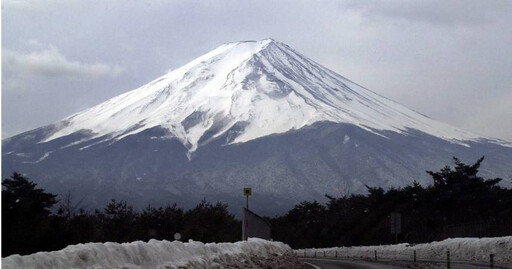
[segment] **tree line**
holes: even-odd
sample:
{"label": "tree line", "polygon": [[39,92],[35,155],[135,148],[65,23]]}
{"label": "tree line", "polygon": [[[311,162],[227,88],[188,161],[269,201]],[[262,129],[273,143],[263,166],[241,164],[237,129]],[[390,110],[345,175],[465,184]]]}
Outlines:
{"label": "tree line", "polygon": [[[184,210],[175,204],[162,207],[156,207],[148,206],[139,213],[125,202],[113,200],[101,210],[88,211],[81,209],[75,209],[69,196],[60,202],[56,195],[46,192],[25,177],[18,173],[14,173],[11,177],[2,181],[2,257],[14,254],[29,254],[39,251],[47,251],[58,250],[72,244],[92,242],[130,242],[138,240],[148,241],[149,239],[168,240],[175,240],[175,236],[178,232],[181,240],[191,239],[204,242],[232,242],[240,240],[241,228],[241,222],[229,213],[227,204],[219,203],[213,204],[204,200],[194,207],[188,210]],[[56,212],[51,211],[56,208]]]}
{"label": "tree line", "polygon": [[404,187],[387,189],[367,186],[368,194],[354,194],[342,197],[328,197],[325,205],[315,201],[305,201],[297,205],[283,216],[271,219],[274,240],[285,242],[295,248],[342,246],[383,244],[394,243],[396,239],[391,233],[391,224],[390,215],[395,212],[401,214],[401,231],[397,239],[401,242],[419,243],[445,239],[450,236],[448,228],[468,223],[481,222],[496,223],[499,230],[487,231],[486,236],[512,235],[512,190],[499,186],[500,178],[485,179],[477,175],[480,166],[484,158],[471,165],[464,164],[458,159],[454,157],[454,168],[447,166],[437,172],[427,171],[434,181],[428,186],[422,186],[416,182]]}
{"label": "tree line", "polygon": [[[428,186],[423,186],[415,182],[409,186],[386,189],[367,186],[368,194],[354,194],[341,197],[328,196],[325,204],[315,201],[304,201],[294,207],[286,214],[268,219],[272,226],[272,236],[274,240],[285,242],[294,248],[321,247],[393,243],[395,239],[390,233],[390,215],[394,212],[401,214],[401,232],[398,236],[399,241],[416,242],[426,242],[447,238],[447,226],[483,220],[492,221],[509,219],[512,225],[512,190],[499,186],[500,178],[485,179],[477,175],[484,157],[474,164],[468,165],[454,157],[454,168],[447,166],[437,172],[427,171],[434,181]],[[240,240],[241,222],[229,213],[227,204],[202,201],[194,208],[184,210],[175,204],[162,207],[148,207],[138,212],[125,202],[113,200],[103,209],[90,211],[75,208],[69,196],[59,201],[55,195],[45,191],[19,173],[13,173],[12,177],[2,180],[2,256],[57,250],[72,244],[91,242],[128,242],[139,240],[159,239],[174,240],[175,233],[180,233],[182,241],[190,239],[205,242],[231,242]],[[504,233],[512,234],[512,227],[504,229]]]}

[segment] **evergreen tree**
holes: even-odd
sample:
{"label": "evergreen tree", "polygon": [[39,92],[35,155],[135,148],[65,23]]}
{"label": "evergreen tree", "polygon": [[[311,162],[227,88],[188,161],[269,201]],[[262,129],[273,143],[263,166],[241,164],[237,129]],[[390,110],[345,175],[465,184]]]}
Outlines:
{"label": "evergreen tree", "polygon": [[[392,212],[401,212],[401,234],[398,239],[413,243],[441,240],[449,236],[450,226],[455,232],[460,225],[479,223],[478,233],[466,234],[466,236],[482,236],[480,224],[498,221],[499,225],[487,231],[488,235],[510,235],[512,215],[512,190],[498,186],[501,178],[485,179],[478,175],[479,168],[485,158],[481,157],[474,164],[468,165],[453,157],[454,167],[447,166],[435,172],[427,171],[433,180],[432,185],[424,187],[417,182],[405,187],[385,189],[367,186],[368,193],[339,197],[327,196],[326,210],[318,202],[303,202],[293,208],[284,216],[271,219],[273,226],[273,238],[286,243],[295,248],[334,246],[346,246],[393,243],[394,239],[390,232],[390,216]],[[323,235],[327,229],[327,236]]]}
{"label": "evergreen tree", "polygon": [[316,201],[311,202],[307,201],[303,201],[292,209],[284,216],[279,218],[275,221],[272,221],[273,233],[274,238],[287,242],[291,242],[292,245],[297,248],[306,247],[322,247],[326,245],[326,239],[328,235],[328,228],[326,224],[327,209],[323,205]]}
{"label": "evergreen tree", "polygon": [[123,242],[128,242],[136,240],[135,231],[136,218],[139,216],[134,210],[132,206],[128,205],[125,201],[117,201],[113,198],[110,203],[104,208],[103,212],[96,212],[101,223],[104,241]]}
{"label": "evergreen tree", "polygon": [[230,242],[239,241],[241,234],[241,222],[236,220],[234,216],[229,213],[227,204],[220,203],[212,204],[204,200],[195,207],[187,211],[184,215],[184,229],[183,233],[185,239],[191,239],[204,242]]}
{"label": "evergreen tree", "polygon": [[184,214],[183,209],[179,208],[175,205],[156,208],[149,206],[142,211],[137,220],[138,238],[143,240],[156,239],[174,240],[174,233],[182,233]]}
{"label": "evergreen tree", "polygon": [[46,235],[50,228],[49,216],[51,212],[51,208],[58,202],[56,195],[46,192],[42,189],[36,188],[37,185],[29,180],[21,174],[14,172],[9,179],[3,179],[2,184],[2,256],[13,254],[28,254],[42,249],[47,241]]}

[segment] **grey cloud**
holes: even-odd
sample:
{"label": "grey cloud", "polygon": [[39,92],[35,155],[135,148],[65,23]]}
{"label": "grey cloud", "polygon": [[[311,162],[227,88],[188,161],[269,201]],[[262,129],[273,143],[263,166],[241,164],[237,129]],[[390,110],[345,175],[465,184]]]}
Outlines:
{"label": "grey cloud", "polygon": [[26,11],[33,12],[39,12],[45,10],[49,8],[67,6],[65,5],[75,4],[76,0],[3,0],[2,3],[2,8],[10,10],[10,9]]}
{"label": "grey cloud", "polygon": [[6,75],[5,79],[9,80],[15,77],[24,77],[39,76],[58,79],[63,78],[67,79],[84,80],[96,79],[106,77],[118,77],[124,70],[122,67],[115,65],[114,66],[103,63],[95,63],[91,64],[70,60],[60,53],[56,47],[50,46],[48,49],[26,53],[22,53],[6,49],[3,52],[2,64]]}
{"label": "grey cloud", "polygon": [[495,13],[506,12],[507,8],[511,7],[510,2],[504,1],[486,1],[464,0],[455,0],[449,1],[441,0],[419,1],[409,1],[397,0],[383,1],[369,0],[367,1],[347,1],[345,6],[360,12],[363,17],[370,20],[397,19],[438,24],[455,24],[462,25],[467,24],[472,25],[483,24],[496,18]]}
{"label": "grey cloud", "polygon": [[[511,130],[509,122],[512,120],[512,114],[510,111],[512,104],[512,91],[509,92],[502,94],[499,98],[493,99],[490,103],[485,106],[485,110],[479,108],[478,113],[473,113],[471,117],[465,119],[461,122],[461,126],[469,130],[473,129],[480,130],[480,133],[492,137],[505,138],[510,140]],[[485,126],[485,129],[480,127]]]}

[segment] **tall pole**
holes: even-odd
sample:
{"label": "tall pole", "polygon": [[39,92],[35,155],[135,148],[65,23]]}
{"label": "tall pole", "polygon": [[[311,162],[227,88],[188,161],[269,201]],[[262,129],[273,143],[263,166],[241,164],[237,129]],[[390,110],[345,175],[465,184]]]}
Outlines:
{"label": "tall pole", "polygon": [[245,233],[244,237],[245,236],[244,240],[248,240],[248,228],[249,226],[247,213],[248,213],[246,209],[244,216],[245,220]]}
{"label": "tall pole", "polygon": [[[244,216],[245,228],[244,240],[247,240],[248,238],[247,233],[248,225],[247,212],[244,212]],[[247,194],[246,199],[246,210],[248,210],[248,203],[249,197]]]}
{"label": "tall pole", "polygon": [[243,224],[242,231],[242,239],[247,241],[249,232],[248,229],[249,226],[248,221],[248,204],[249,196],[253,195],[252,194],[252,189],[249,187],[247,187],[243,189],[243,193],[245,197],[246,195],[246,206],[243,212],[243,221],[242,226]]}
{"label": "tall pole", "polygon": [[245,237],[246,231],[245,223],[246,221],[246,211],[247,210],[243,209],[243,213],[242,215],[243,219],[242,224],[242,241],[246,240],[246,235]]}

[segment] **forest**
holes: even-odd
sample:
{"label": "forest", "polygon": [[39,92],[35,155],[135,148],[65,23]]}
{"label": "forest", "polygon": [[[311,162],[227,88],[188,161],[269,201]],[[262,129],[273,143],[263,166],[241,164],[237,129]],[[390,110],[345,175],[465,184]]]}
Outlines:
{"label": "forest", "polygon": [[[426,171],[432,178],[432,183],[425,187],[416,182],[406,187],[385,189],[367,185],[367,194],[354,194],[341,197],[326,196],[328,202],[302,201],[282,216],[266,217],[272,225],[272,240],[282,241],[295,248],[365,245],[404,242],[416,243],[433,241],[455,236],[499,236],[512,234],[512,190],[499,186],[501,178],[485,179],[478,175],[479,167],[485,158],[481,157],[475,164],[468,165],[455,158],[453,167],[447,166],[438,171]],[[180,240],[185,241],[190,239],[205,242],[232,242],[240,240],[241,222],[230,212],[227,204],[202,201],[196,206],[186,210],[174,204],[163,207],[148,206],[139,212],[125,202],[113,200],[102,209],[87,211],[76,207],[71,197],[59,197],[40,188],[34,183],[19,173],[14,173],[2,182],[2,257],[14,254],[28,254],[40,251],[58,250],[72,244],[91,242],[129,242],[139,240],[175,240],[176,233],[180,234]],[[394,237],[390,232],[390,217],[393,212],[401,215],[401,232]]]}

